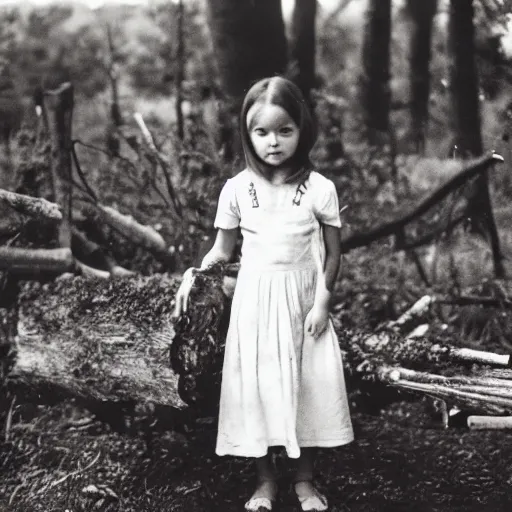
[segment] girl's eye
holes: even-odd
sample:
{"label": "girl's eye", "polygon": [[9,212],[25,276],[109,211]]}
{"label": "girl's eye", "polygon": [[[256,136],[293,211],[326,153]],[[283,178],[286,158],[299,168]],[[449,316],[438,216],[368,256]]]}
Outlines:
{"label": "girl's eye", "polygon": [[287,135],[292,133],[293,131],[294,130],[290,127],[284,127],[281,129],[281,133]]}
{"label": "girl's eye", "polygon": [[254,130],[254,134],[255,133],[260,136],[264,136],[266,133],[267,132],[263,129],[261,128],[257,128]]}

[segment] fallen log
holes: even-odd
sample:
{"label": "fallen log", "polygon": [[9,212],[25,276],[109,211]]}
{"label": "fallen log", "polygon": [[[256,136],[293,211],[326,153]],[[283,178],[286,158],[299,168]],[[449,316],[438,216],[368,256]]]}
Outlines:
{"label": "fallen log", "polygon": [[33,249],[14,247],[2,247],[0,249],[0,269],[15,273],[28,273],[32,274],[47,273],[52,273],[59,274],[72,271],[74,267],[74,258],[69,248],[49,249]]}
{"label": "fallen log", "polygon": [[512,429],[512,416],[486,416],[472,415],[467,418],[467,424],[469,428],[474,430],[495,429]]}
{"label": "fallen log", "polygon": [[[179,278],[165,274],[148,277],[136,276],[103,280],[74,277],[45,284],[30,282],[22,284],[18,311],[14,362],[8,374],[7,383],[10,388],[48,402],[71,397],[98,414],[118,416],[135,410],[138,404],[151,404],[152,415],[177,416],[183,411],[205,416],[216,415],[225,335],[228,323],[229,302],[224,293],[227,269],[217,267],[196,275],[188,312],[175,323],[171,321],[173,302]],[[455,377],[436,375],[448,368],[452,371],[468,361],[457,357],[458,347],[434,342],[426,338],[406,338],[401,331],[410,322],[399,323],[375,333],[348,331],[335,322],[344,359],[349,387],[370,383],[374,390],[395,389],[437,397],[472,411],[498,415],[512,414],[512,394],[506,395],[512,381],[499,385],[504,374],[493,375],[489,369],[474,375],[468,368]]]}
{"label": "fallen log", "polygon": [[36,218],[40,218],[47,219],[51,221],[59,221],[63,219],[62,214],[58,205],[45,199],[12,192],[0,189],[0,201],[6,204],[18,212],[23,214],[32,216]]}
{"label": "fallen log", "polygon": [[85,402],[104,401],[148,401],[177,408],[186,407],[177,392],[177,375],[170,369],[168,351],[175,332],[170,320],[172,296],[176,289],[175,280],[163,276],[148,278],[115,279],[107,281],[79,277],[60,280],[43,285],[32,282],[23,284],[19,299],[20,305],[15,346],[16,361],[9,375],[10,385],[23,385],[26,390],[55,393],[81,398]]}
{"label": "fallen log", "polygon": [[87,205],[84,209],[84,214],[89,218],[98,220],[106,224],[133,243],[142,247],[149,251],[162,262],[166,263],[170,263],[173,257],[171,252],[168,249],[164,239],[156,230],[149,226],[141,224],[130,215],[126,215],[109,206],[98,204],[96,205]]}
{"label": "fallen log", "polygon": [[8,388],[43,402],[52,403],[56,400],[72,398],[91,410],[107,416],[120,406],[124,413],[133,412],[139,404],[151,404],[152,415],[177,417],[188,409],[209,416],[216,412],[223,342],[219,322],[222,318],[225,301],[219,276],[200,275],[190,310],[200,320],[180,339],[175,342],[175,329],[171,319],[173,299],[180,279],[167,275],[156,275],[149,277],[135,276],[105,280],[72,277],[45,284],[30,282],[22,283],[15,341],[10,339],[16,356],[7,377]]}

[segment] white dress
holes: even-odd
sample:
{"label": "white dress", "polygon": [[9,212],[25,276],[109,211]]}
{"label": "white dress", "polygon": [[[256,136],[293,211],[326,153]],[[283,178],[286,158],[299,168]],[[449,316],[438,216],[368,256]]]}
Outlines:
{"label": "white dress", "polygon": [[217,228],[232,229],[240,226],[243,237],[241,264],[234,295],[224,357],[216,454],[259,457],[266,454],[269,446],[284,446],[289,457],[296,458],[300,456],[300,447],[333,447],[352,442],[353,434],[346,392],[340,348],[332,323],[317,340],[306,333],[304,327],[306,316],[314,302],[318,269],[323,263],[323,244],[321,238],[321,223],[340,227],[338,200],[333,182],[314,171],[300,187],[295,184],[272,185],[254,172],[246,169],[227,182],[220,195],[215,224]]}

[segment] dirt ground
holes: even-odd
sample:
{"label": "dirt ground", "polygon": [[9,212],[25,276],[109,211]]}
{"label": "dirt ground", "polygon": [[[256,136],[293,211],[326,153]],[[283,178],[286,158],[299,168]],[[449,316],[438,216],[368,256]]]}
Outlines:
{"label": "dirt ground", "polygon": [[[211,418],[198,424],[185,433],[161,433],[154,439],[152,453],[148,454],[143,437],[117,433],[90,417],[90,413],[69,403],[52,406],[18,406],[15,410],[7,441],[2,437],[0,444],[0,510],[12,512],[159,511],[219,511],[230,512],[241,511],[254,483],[252,467],[248,459],[214,456],[215,421]],[[352,412],[357,441],[345,447],[321,450],[318,462],[318,485],[329,496],[332,512],[439,511],[509,511],[512,505],[512,443],[507,431],[472,431],[462,428],[442,429],[427,399],[411,402],[394,402],[378,415],[371,415],[356,409]],[[292,463],[280,452],[276,452],[276,464],[282,476],[280,508],[282,512],[299,511],[291,486]]]}

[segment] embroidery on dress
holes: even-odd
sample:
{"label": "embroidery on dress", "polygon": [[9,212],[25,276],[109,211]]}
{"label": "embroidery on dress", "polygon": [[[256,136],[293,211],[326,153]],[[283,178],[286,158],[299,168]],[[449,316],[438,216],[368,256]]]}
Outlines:
{"label": "embroidery on dress", "polygon": [[297,187],[295,196],[293,199],[292,203],[295,205],[299,206],[301,202],[302,197],[305,193],[307,189],[305,182],[306,181],[302,181]]}
{"label": "embroidery on dress", "polygon": [[249,188],[249,195],[251,196],[252,200],[252,208],[258,208],[259,206],[258,198],[257,197],[256,190],[254,186],[253,182],[251,182]]}

